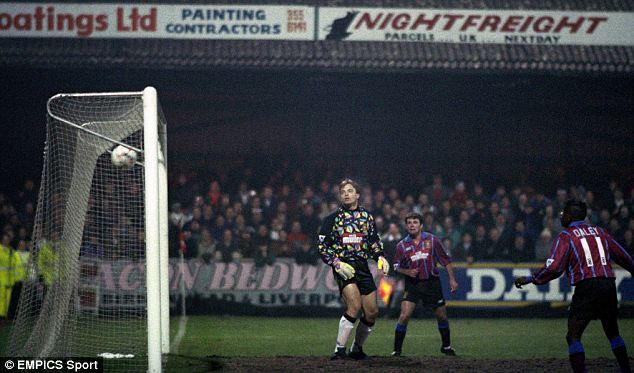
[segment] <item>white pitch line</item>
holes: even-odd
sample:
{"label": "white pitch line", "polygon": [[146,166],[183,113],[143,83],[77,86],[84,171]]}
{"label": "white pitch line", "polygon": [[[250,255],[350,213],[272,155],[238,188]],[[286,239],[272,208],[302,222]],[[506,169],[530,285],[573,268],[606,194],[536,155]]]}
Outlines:
{"label": "white pitch line", "polygon": [[178,353],[178,350],[183,337],[184,337],[186,331],[186,327],[188,319],[188,317],[184,315],[180,317],[177,333],[170,347],[170,352],[174,354]]}

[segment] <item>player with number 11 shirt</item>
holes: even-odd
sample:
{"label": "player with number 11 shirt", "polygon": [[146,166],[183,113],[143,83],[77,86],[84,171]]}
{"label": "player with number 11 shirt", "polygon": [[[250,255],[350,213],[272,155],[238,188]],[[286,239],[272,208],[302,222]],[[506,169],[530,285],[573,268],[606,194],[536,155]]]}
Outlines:
{"label": "player with number 11 shirt", "polygon": [[554,243],[554,247],[544,267],[532,276],[532,282],[537,285],[544,284],[560,276],[564,270],[567,272],[571,285],[574,286],[587,279],[598,278],[615,278],[614,270],[609,262],[611,259],[630,271],[634,271],[632,259],[624,249],[608,234],[601,228],[587,224],[583,220],[570,223],[568,227],[561,232]]}
{"label": "player with number 11 shirt", "polygon": [[515,279],[515,286],[519,288],[530,283],[541,285],[559,277],[566,271],[571,285],[575,287],[574,293],[569,310],[567,340],[571,365],[574,372],[585,372],[585,354],[581,339],[583,332],[591,320],[600,319],[605,333],[622,372],[631,372],[625,343],[619,333],[617,320],[618,312],[618,304],[614,270],[610,262],[612,260],[631,273],[634,273],[634,260],[604,229],[586,223],[587,205],[580,200],[568,200],[560,216],[562,226],[566,228],[560,233],[554,243],[549,257],[543,267],[528,277],[519,277]]}

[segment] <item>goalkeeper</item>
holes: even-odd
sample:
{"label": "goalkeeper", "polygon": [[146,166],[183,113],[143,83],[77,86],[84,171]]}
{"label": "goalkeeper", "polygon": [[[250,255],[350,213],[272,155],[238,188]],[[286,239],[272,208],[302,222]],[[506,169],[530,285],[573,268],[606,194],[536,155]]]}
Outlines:
{"label": "goalkeeper", "polygon": [[346,345],[360,311],[363,311],[356,332],[349,356],[355,359],[362,359],[367,356],[362,349],[363,344],[371,332],[378,314],[376,287],[373,277],[369,269],[367,260],[371,258],[377,261],[378,266],[384,274],[388,274],[389,264],[383,255],[383,247],[376,229],[374,218],[365,208],[359,206],[359,186],[350,179],[345,179],[339,183],[339,197],[343,205],[325,219],[320,232],[318,249],[323,261],[331,266],[342,297],[346,307],[346,311],[340,319],[335,351],[331,359],[340,359],[346,357]]}

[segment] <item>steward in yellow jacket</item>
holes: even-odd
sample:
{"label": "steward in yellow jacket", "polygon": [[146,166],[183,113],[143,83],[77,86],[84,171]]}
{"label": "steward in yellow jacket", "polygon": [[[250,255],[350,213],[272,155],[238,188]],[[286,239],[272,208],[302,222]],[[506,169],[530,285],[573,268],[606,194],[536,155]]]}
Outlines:
{"label": "steward in yellow jacket", "polygon": [[42,280],[44,285],[48,288],[52,284],[53,280],[57,277],[57,262],[58,258],[56,253],[51,242],[46,240],[42,240],[39,245],[39,250],[37,255],[36,262],[38,273]]}
{"label": "steward in yellow jacket", "polygon": [[18,241],[17,249],[13,253],[13,284],[7,315],[8,319],[14,319],[16,315],[19,300],[22,293],[23,286],[23,282],[27,276],[27,272],[29,265],[30,253],[28,249],[27,241],[23,240]]}
{"label": "steward in yellow jacket", "polygon": [[6,319],[11,295],[11,291],[14,281],[14,269],[13,265],[14,257],[14,250],[10,247],[11,236],[5,233],[2,236],[0,243],[0,317]]}

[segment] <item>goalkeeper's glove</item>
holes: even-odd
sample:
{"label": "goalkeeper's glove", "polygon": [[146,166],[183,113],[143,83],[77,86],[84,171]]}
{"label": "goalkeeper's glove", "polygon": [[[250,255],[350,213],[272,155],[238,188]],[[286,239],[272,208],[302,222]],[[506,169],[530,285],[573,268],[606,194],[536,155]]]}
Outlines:
{"label": "goalkeeper's glove", "polygon": [[525,285],[531,283],[532,281],[531,277],[521,276],[522,277],[518,277],[514,280],[514,284],[516,288],[521,289],[523,285]]}
{"label": "goalkeeper's glove", "polygon": [[382,270],[384,275],[387,275],[389,271],[390,265],[389,267],[389,262],[382,256],[380,256],[377,261],[377,265],[379,270]]}
{"label": "goalkeeper's glove", "polygon": [[335,270],[344,280],[348,280],[352,278],[355,274],[355,270],[350,264],[340,261],[337,257],[333,262],[333,267]]}

